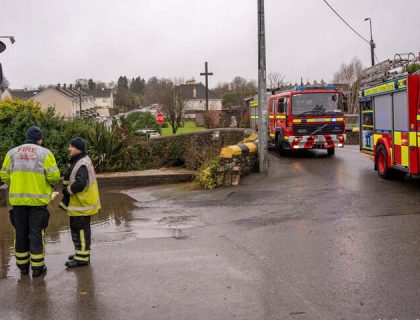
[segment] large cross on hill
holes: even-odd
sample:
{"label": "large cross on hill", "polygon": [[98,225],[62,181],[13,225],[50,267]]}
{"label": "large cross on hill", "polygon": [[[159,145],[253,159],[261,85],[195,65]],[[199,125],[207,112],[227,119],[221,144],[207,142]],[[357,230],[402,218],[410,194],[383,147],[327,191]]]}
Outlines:
{"label": "large cross on hill", "polygon": [[205,71],[204,73],[200,73],[201,76],[205,76],[205,80],[206,94],[206,111],[207,113],[209,109],[208,102],[209,98],[208,91],[208,76],[212,76],[214,74],[208,72],[208,62],[205,62]]}

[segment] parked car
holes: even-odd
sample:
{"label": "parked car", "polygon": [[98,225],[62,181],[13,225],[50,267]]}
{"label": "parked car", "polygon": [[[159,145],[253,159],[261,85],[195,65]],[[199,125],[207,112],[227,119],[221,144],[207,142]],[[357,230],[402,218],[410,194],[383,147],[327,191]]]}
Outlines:
{"label": "parked car", "polygon": [[158,138],[162,136],[158,133],[160,132],[154,131],[150,132],[148,132],[148,138]]}
{"label": "parked car", "polygon": [[148,139],[157,138],[161,137],[160,133],[153,129],[137,129],[136,131],[139,135],[146,136]]}

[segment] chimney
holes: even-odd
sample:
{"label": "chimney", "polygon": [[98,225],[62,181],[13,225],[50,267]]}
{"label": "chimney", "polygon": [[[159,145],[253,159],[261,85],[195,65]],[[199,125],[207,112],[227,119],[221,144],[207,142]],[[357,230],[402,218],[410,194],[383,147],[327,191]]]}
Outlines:
{"label": "chimney", "polygon": [[66,90],[66,83],[63,84],[63,89]]}
{"label": "chimney", "polygon": [[70,91],[71,90],[73,89],[73,85],[71,83],[69,86]]}
{"label": "chimney", "polygon": [[61,85],[62,84],[58,83],[56,88],[58,89],[56,90],[60,90],[61,89]]}

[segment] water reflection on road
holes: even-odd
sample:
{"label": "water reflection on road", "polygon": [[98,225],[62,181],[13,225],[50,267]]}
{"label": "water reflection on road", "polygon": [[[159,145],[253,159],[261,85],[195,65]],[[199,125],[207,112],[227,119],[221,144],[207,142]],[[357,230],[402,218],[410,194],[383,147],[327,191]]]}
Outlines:
{"label": "water reflection on road", "polygon": [[[127,195],[109,190],[104,190],[101,194],[102,209],[99,214],[95,215],[92,220],[92,224],[93,232],[106,233],[117,231],[125,231],[128,227],[129,223],[132,219],[131,213],[135,206],[135,201]],[[14,230],[9,221],[9,207],[4,206],[4,202],[5,192],[0,195],[3,199],[0,209],[0,279],[17,276],[13,251],[14,235]],[[71,241],[69,229],[69,219],[66,213],[57,207],[61,197],[57,197],[48,207],[49,211],[51,215],[48,227],[46,231],[47,255],[48,260],[48,252],[55,251],[54,247],[50,244],[61,245],[65,240],[67,246],[71,247]]]}

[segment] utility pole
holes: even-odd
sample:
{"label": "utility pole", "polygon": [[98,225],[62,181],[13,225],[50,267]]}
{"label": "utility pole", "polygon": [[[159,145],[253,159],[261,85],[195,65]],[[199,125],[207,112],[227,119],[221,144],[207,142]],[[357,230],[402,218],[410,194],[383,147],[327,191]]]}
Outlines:
{"label": "utility pole", "polygon": [[371,50],[371,63],[373,67],[375,64],[375,57],[374,50],[376,46],[373,40],[372,31],[372,25],[371,18],[365,18],[364,22],[369,20],[370,26],[370,42],[369,42]]}
{"label": "utility pole", "polygon": [[205,93],[206,99],[206,112],[208,112],[209,108],[209,103],[208,86],[208,76],[212,76],[214,74],[208,72],[208,62],[205,62],[205,71],[204,73],[200,73],[201,76],[205,76],[205,80],[206,94]]}
{"label": "utility pole", "polygon": [[259,102],[258,111],[258,142],[259,164],[259,169],[260,173],[268,173],[268,122],[267,99],[266,70],[266,61],[265,38],[265,30],[264,7],[264,0],[258,0],[258,104]]}
{"label": "utility pole", "polygon": [[81,85],[80,83],[78,87],[79,91],[78,94],[79,92],[79,117],[82,118],[82,104],[81,89]]}

